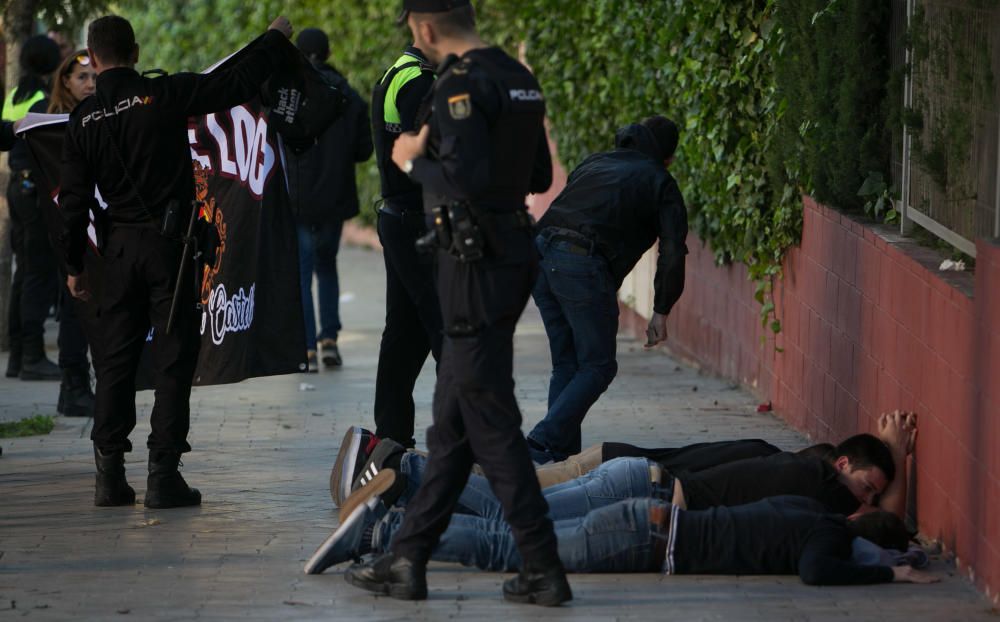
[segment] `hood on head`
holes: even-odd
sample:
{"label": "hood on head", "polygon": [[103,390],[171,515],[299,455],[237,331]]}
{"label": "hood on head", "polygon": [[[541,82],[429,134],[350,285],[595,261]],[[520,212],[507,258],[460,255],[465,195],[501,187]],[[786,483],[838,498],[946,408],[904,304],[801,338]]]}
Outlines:
{"label": "hood on head", "polygon": [[663,161],[665,159],[654,135],[651,130],[640,124],[631,124],[617,130],[615,141],[615,147],[621,149],[630,149],[639,151],[659,161]]}

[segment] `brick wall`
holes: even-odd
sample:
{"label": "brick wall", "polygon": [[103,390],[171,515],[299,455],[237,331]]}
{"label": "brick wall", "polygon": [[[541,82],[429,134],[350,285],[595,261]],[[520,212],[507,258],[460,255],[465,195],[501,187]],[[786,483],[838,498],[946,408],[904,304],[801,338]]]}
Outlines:
{"label": "brick wall", "polygon": [[[975,275],[938,272],[940,256],[892,233],[888,228],[869,226],[805,198],[803,243],[789,252],[775,298],[784,329],[776,339],[763,332],[752,287],[742,266],[717,267],[711,252],[692,234],[685,293],[670,317],[670,348],[709,371],[737,380],[754,391],[762,401],[771,401],[777,414],[818,441],[836,441],[859,431],[872,431],[878,413],[900,407],[920,413],[920,432],[916,457],[916,495],[911,504],[921,531],[955,553],[960,565],[995,602],[1000,583],[1000,246],[980,241]],[[650,253],[625,283],[620,296],[632,306],[624,310],[623,325],[641,335],[651,307],[650,275],[654,256]]]}

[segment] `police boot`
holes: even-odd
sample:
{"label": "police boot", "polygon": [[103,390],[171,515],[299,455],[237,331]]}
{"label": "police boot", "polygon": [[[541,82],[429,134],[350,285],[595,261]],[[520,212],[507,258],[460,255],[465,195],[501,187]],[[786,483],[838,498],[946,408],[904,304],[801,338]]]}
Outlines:
{"label": "police boot", "polygon": [[8,378],[17,378],[20,374],[22,363],[22,345],[20,336],[11,336],[10,351],[5,376]]}
{"label": "police boot", "polygon": [[175,452],[151,451],[149,457],[149,472],[147,482],[147,489],[144,504],[147,508],[161,509],[201,505],[201,493],[196,489],[190,487],[178,471],[178,467],[180,463],[180,454]]}
{"label": "police boot", "polygon": [[22,341],[23,352],[19,376],[21,380],[39,381],[60,380],[62,375],[58,366],[46,357],[42,335],[23,336]]}
{"label": "police boot", "polygon": [[547,567],[524,565],[517,576],[504,582],[503,587],[503,593],[505,600],[521,603],[535,604],[545,606],[557,606],[572,599],[572,592],[566,577],[565,571],[560,561],[556,560],[555,564]]}
{"label": "police boot", "polygon": [[95,506],[104,507],[130,505],[135,504],[135,492],[128,484],[125,477],[124,458],[124,451],[113,451],[105,453],[95,446],[94,451],[97,470],[95,492]]}
{"label": "police boot", "polygon": [[426,564],[409,560],[404,557],[398,557],[391,553],[385,553],[367,562],[354,564],[345,573],[345,580],[352,585],[371,592],[382,594],[401,600],[423,600],[427,599]]}
{"label": "police boot", "polygon": [[89,371],[86,366],[77,366],[63,369],[62,374],[57,412],[68,417],[93,417],[95,404],[95,397],[91,389]]}

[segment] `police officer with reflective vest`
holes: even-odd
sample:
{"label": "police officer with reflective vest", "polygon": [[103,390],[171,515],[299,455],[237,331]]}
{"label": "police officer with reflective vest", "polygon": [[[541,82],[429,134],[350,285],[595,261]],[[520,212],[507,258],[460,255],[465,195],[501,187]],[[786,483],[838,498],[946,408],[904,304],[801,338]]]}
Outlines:
{"label": "police officer with reflective vest", "polygon": [[422,484],[407,508],[406,517],[389,553],[347,570],[346,580],[359,587],[403,599],[426,599],[426,563],[448,522],[474,462],[478,462],[502,504],[523,561],[520,573],[503,585],[505,599],[555,606],[573,597],[557,552],[557,543],[523,435],[512,375],[514,330],[535,282],[538,261],[525,204],[526,194],[546,190],[551,183],[552,165],[544,132],[545,103],[537,81],[525,67],[498,48],[486,46],[477,34],[473,9],[468,0],[405,0],[406,18],[417,46],[441,66],[433,91],[431,118],[418,132],[401,135],[393,146],[392,161],[423,187],[425,210],[432,211],[437,242],[437,281],[445,336],[434,399],[433,426],[426,432],[429,457]]}
{"label": "police officer with reflective vest", "polygon": [[[19,377],[23,380],[58,380],[61,375],[59,367],[45,356],[44,324],[58,291],[57,266],[39,197],[36,169],[27,146],[23,141],[16,141],[11,148],[9,160],[11,175],[6,194],[10,210],[12,250],[16,259],[16,267],[11,287],[9,307],[3,310],[8,313],[11,347],[6,377]],[[45,35],[36,35],[24,41],[19,60],[21,75],[17,86],[10,89],[4,101],[3,118],[9,121],[21,121],[30,113],[45,113],[47,108],[50,77],[60,63],[59,46]]]}
{"label": "police officer with reflective vest", "polygon": [[276,19],[260,45],[229,70],[202,75],[185,73],[148,79],[134,71],[139,51],[130,22],[118,16],[104,16],[89,26],[88,47],[98,77],[96,94],[84,100],[71,114],[64,143],[60,205],[66,220],[61,242],[69,272],[67,287],[76,298],[90,299],[83,263],[90,209],[97,211],[95,184],[107,206],[108,226],[102,228],[99,241],[104,261],[103,287],[97,300],[103,339],[98,359],[95,419],[92,432],[97,470],[95,500],[97,506],[131,505],[136,495],[125,479],[124,454],[132,449],[128,436],[136,424],[135,379],[140,356],[151,325],[155,400],[151,416],[146,507],[159,508],[200,505],[201,493],[189,487],[178,471],[180,455],[191,450],[186,440],[190,418],[189,397],[200,345],[195,287],[180,287],[173,330],[166,331],[182,249],[181,239],[193,209],[194,183],[188,136],[188,117],[227,109],[251,99],[275,69],[292,27],[284,17]]}
{"label": "police officer with reflective vest", "polygon": [[420,185],[400,170],[391,160],[393,144],[402,133],[416,131],[418,110],[434,83],[433,68],[421,50],[411,45],[383,75],[374,88],[372,98],[373,133],[383,201],[378,214],[378,228],[386,269],[386,323],[381,342],[377,374],[374,407],[376,434],[379,438],[390,438],[407,447],[414,446],[414,404],[412,395],[416,380],[430,352],[439,362],[442,341],[440,308],[434,284],[431,254],[417,252],[415,243],[427,233]]}

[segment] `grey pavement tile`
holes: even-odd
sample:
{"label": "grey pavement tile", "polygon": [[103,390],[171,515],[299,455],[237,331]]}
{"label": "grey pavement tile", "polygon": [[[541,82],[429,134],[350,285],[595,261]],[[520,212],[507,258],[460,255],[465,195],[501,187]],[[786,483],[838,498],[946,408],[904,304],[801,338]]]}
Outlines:
{"label": "grey pavement tile", "polygon": [[[368,251],[344,248],[341,258],[342,291],[355,297],[342,305],[344,369],[316,374],[257,379],[230,386],[194,389],[191,441],[196,450],[185,456],[185,476],[206,495],[203,508],[162,511],[93,508],[90,421],[58,418],[55,431],[47,437],[0,440],[0,620],[286,620],[432,620],[455,619],[528,621],[747,620],[996,620],[987,602],[963,578],[945,575],[949,567],[935,561],[935,570],[946,577],[940,585],[821,589],[803,586],[796,577],[664,577],[656,574],[571,576],[576,599],[568,606],[553,611],[504,603],[499,589],[506,576],[432,563],[428,602],[404,603],[360,592],[345,583],[340,567],[314,578],[301,574],[302,564],[338,521],[328,493],[328,476],[339,443],[348,425],[371,424],[373,385],[384,306],[381,256]],[[722,438],[761,437],[787,449],[801,446],[808,441],[772,414],[758,414],[752,397],[725,381],[702,374],[623,336],[619,339],[620,373],[584,423],[584,444],[613,440],[643,445],[675,445]],[[527,429],[544,415],[550,361],[537,310],[529,306],[516,337],[516,389]],[[57,383],[28,383],[0,378],[0,421],[55,409]],[[152,394],[138,395],[139,421],[126,471],[141,500],[145,487],[146,437]],[[427,365],[416,387],[418,441],[429,424],[434,374]],[[300,381],[315,385],[316,391],[299,392]]]}

